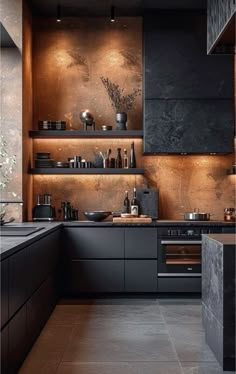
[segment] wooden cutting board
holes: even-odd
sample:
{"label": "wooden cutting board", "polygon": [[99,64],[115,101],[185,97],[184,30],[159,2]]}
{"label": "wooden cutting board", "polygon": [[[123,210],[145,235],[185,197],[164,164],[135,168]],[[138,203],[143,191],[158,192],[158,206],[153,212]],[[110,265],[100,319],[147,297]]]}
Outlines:
{"label": "wooden cutting board", "polygon": [[135,217],[130,218],[118,217],[113,217],[113,222],[116,223],[150,223],[152,222],[152,218],[150,217],[144,218],[140,217],[134,218]]}

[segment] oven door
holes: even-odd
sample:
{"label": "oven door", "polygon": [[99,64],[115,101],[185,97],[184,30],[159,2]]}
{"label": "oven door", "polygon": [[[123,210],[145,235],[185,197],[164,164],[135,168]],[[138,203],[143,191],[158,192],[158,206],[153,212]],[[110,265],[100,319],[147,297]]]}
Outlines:
{"label": "oven door", "polygon": [[161,239],[159,242],[158,270],[158,276],[163,277],[182,277],[201,276],[201,240],[189,240],[191,239],[182,240],[166,239],[168,240]]}

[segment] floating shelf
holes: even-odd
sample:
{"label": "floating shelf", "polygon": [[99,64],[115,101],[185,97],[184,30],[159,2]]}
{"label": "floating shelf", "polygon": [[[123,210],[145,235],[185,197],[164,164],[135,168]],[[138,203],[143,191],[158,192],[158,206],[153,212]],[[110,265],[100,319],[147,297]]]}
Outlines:
{"label": "floating shelf", "polygon": [[31,138],[87,138],[139,138],[143,138],[143,131],[141,130],[131,130],[123,131],[113,130],[109,131],[97,130],[93,131],[71,130],[31,130],[29,134]]}
{"label": "floating shelf", "polygon": [[109,168],[105,169],[101,168],[89,168],[85,169],[85,168],[81,169],[75,168],[32,168],[28,170],[30,174],[41,174],[64,175],[70,174],[89,175],[95,175],[100,174],[107,175],[124,174],[128,175],[135,174],[144,174],[144,169],[142,168],[127,169],[117,168]]}

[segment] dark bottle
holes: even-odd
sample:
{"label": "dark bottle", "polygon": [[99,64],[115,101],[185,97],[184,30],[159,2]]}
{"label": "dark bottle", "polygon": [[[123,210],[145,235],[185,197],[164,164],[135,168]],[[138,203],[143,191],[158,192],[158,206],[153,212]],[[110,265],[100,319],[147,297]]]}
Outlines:
{"label": "dark bottle", "polygon": [[125,191],[125,195],[124,204],[123,213],[129,213],[130,211],[130,202],[128,196],[128,191]]}
{"label": "dark bottle", "polygon": [[133,199],[131,201],[131,214],[137,216],[139,215],[139,205],[138,200],[136,194],[136,188],[134,188],[133,193]]}
{"label": "dark bottle", "polygon": [[117,153],[116,164],[116,168],[122,168],[122,159],[121,152],[121,148],[117,148]]}
{"label": "dark bottle", "polygon": [[134,146],[134,142],[131,143],[130,158],[130,162],[129,167],[132,168],[136,168],[136,160]]}

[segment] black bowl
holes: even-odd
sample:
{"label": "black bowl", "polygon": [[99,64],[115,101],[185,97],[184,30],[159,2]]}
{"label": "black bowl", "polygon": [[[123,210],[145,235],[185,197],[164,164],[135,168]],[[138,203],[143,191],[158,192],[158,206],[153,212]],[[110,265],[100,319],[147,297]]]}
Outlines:
{"label": "black bowl", "polygon": [[108,217],[108,216],[112,214],[111,213],[110,211],[91,211],[87,212],[83,212],[87,219],[91,221],[95,221],[97,222],[102,221]]}

